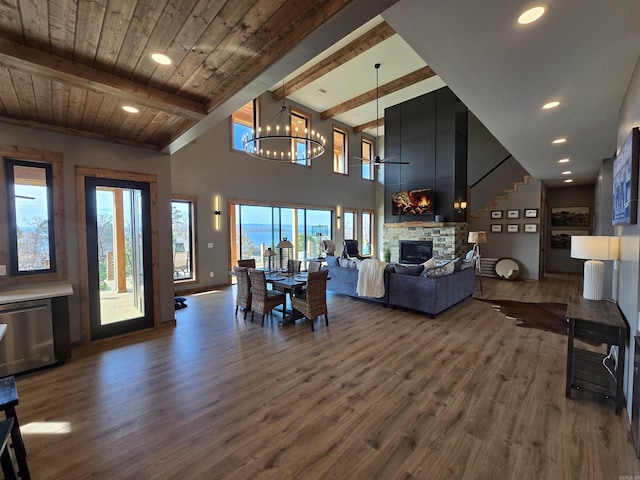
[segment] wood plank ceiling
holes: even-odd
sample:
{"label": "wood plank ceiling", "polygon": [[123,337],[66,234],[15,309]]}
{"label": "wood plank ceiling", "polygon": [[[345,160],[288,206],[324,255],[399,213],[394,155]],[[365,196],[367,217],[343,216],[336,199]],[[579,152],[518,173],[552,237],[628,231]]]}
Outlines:
{"label": "wood plank ceiling", "polygon": [[[120,143],[161,150],[219,105],[236,93],[310,33],[349,4],[352,0],[307,0],[303,1],[263,0],[3,0],[0,5],[0,122],[24,125]],[[170,66],[157,65],[149,56],[154,52],[164,53],[174,61]],[[121,109],[125,104],[139,108],[139,114],[129,114]]]}

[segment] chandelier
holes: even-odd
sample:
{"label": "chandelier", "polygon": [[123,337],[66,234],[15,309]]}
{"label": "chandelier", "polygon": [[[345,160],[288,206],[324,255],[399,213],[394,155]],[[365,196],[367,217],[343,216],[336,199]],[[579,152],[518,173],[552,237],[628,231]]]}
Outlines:
{"label": "chandelier", "polygon": [[284,89],[284,80],[283,82],[283,102],[280,110],[266,125],[258,127],[257,132],[253,130],[243,136],[243,148],[244,152],[254,157],[271,161],[294,162],[307,161],[321,156],[325,150],[326,138],[316,131],[308,129],[301,118],[292,115],[285,104]]}

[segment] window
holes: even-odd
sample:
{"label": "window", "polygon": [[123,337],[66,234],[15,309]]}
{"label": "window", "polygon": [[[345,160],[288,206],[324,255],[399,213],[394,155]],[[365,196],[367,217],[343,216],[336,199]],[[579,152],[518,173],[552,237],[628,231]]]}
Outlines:
{"label": "window", "polygon": [[348,136],[347,132],[336,127],[333,127],[333,172],[348,175],[348,147],[347,149],[348,141]]}
{"label": "window", "polygon": [[357,210],[351,210],[345,208],[343,215],[344,227],[344,239],[357,239]]}
{"label": "window", "polygon": [[0,155],[3,161],[0,170],[0,198],[5,199],[0,214],[0,225],[6,225],[5,231],[0,234],[0,264],[8,264],[6,276],[0,277],[0,283],[12,285],[66,279],[65,243],[63,222],[64,218],[62,175],[62,155],[54,152],[23,148],[7,145],[0,145]]}
{"label": "window", "polygon": [[362,255],[373,255],[374,249],[373,244],[374,246],[374,212],[371,210],[362,210],[362,244],[360,250]]}
{"label": "window", "polygon": [[174,282],[192,281],[196,279],[195,274],[195,256],[196,252],[195,243],[195,210],[196,204],[195,197],[189,196],[174,196],[172,203],[172,241],[173,263],[173,276]]}
{"label": "window", "polygon": [[[285,236],[294,246],[292,257],[303,261],[303,267],[306,268],[306,258],[315,257],[320,253],[321,240],[332,238],[332,225],[333,211],[302,207],[298,208],[273,205],[269,206],[236,204],[232,213],[235,226],[231,233],[232,257],[232,265],[235,265],[238,259],[255,259],[257,268],[277,268],[286,267],[286,262],[279,256],[281,252],[277,251],[276,246]],[[273,256],[268,255],[268,248],[274,252]]]}
{"label": "window", "polygon": [[374,180],[374,166],[372,163],[374,156],[374,141],[363,137],[361,140],[361,147],[362,169],[362,179]]}
{"label": "window", "polygon": [[[291,162],[299,165],[310,166],[312,160],[304,160],[308,155],[308,150],[310,146],[306,140],[302,139],[294,139],[291,146],[292,152],[292,158]],[[291,127],[292,136],[296,136],[297,131],[302,135],[311,130],[311,120],[309,116],[299,111],[291,109]]]}
{"label": "window", "polygon": [[11,159],[5,160],[8,203],[9,244],[11,275],[21,275],[37,273],[55,272],[55,245],[53,231],[53,200],[52,165]]}
{"label": "window", "polygon": [[257,101],[254,99],[246,104],[231,115],[231,126],[232,130],[231,134],[232,142],[232,149],[242,151],[244,151],[243,146],[243,137],[246,135],[252,135],[256,127],[257,121]]}

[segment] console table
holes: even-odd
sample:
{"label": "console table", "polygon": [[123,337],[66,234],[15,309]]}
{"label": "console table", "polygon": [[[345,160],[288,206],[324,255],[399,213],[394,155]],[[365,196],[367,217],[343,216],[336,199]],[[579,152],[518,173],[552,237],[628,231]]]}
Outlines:
{"label": "console table", "polygon": [[[620,414],[624,404],[623,379],[625,360],[625,346],[628,336],[628,326],[615,302],[603,300],[599,301],[584,299],[581,295],[575,294],[570,299],[566,314],[569,330],[567,361],[566,398],[570,398],[572,388],[588,390],[615,400],[616,408],[616,414]],[[577,339],[605,343],[609,352],[612,345],[617,345],[619,349],[617,366],[614,378],[603,364],[606,354],[575,347],[573,342]]]}

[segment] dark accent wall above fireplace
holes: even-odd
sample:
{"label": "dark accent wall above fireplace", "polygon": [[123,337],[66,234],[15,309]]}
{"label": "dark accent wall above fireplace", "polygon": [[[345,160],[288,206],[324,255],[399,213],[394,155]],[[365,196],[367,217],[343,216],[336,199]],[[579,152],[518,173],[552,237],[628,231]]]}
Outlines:
{"label": "dark accent wall above fireplace", "polygon": [[[385,114],[385,158],[395,154],[401,155],[397,159],[411,163],[407,165],[385,165],[385,223],[391,223],[413,221],[434,221],[434,215],[443,215],[446,221],[465,221],[464,214],[457,213],[453,206],[455,201],[466,200],[467,170],[467,129],[468,109],[453,93],[447,86],[438,90],[386,109]],[[394,192],[431,187],[434,192],[435,213],[430,215],[412,215],[392,216],[391,211],[391,197]]]}

